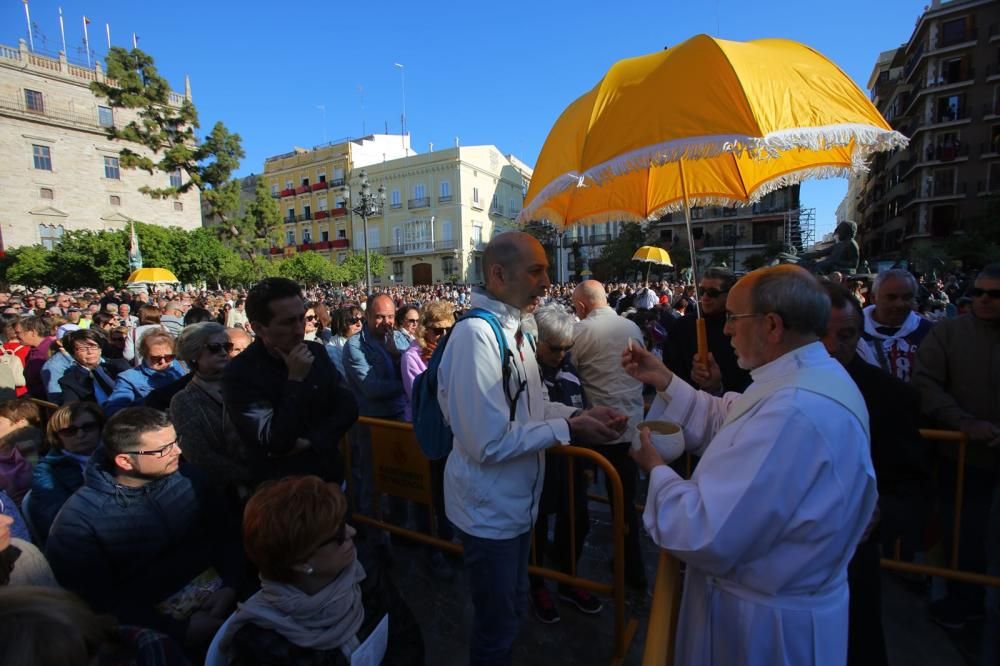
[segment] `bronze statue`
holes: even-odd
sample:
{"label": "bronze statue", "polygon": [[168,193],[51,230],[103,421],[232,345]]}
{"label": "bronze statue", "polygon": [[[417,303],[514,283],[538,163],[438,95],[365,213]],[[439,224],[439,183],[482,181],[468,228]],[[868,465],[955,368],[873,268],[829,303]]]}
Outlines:
{"label": "bronze statue", "polygon": [[[827,249],[806,253],[802,257],[800,265],[818,274],[824,275],[837,271],[849,275],[856,274],[860,261],[860,250],[855,238],[857,231],[857,224],[851,221],[844,221],[839,224],[836,229],[837,242]],[[819,261],[814,261],[821,257],[826,257]]]}

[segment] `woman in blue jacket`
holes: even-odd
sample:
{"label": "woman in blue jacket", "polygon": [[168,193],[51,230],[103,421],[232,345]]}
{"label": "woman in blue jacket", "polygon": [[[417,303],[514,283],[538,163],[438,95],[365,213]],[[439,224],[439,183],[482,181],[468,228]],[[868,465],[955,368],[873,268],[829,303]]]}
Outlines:
{"label": "woman in blue jacket", "polygon": [[176,360],[173,337],[165,330],[153,330],[143,336],[140,341],[140,353],[143,359],[142,364],[137,367],[121,373],[118,377],[113,391],[105,407],[105,413],[109,418],[116,412],[126,407],[142,405],[146,396],[155,389],[165,386],[181,378],[186,372]]}
{"label": "woman in blue jacket", "polygon": [[93,402],[72,402],[61,407],[50,417],[47,427],[47,439],[50,446],[49,453],[34,466],[30,500],[25,508],[33,528],[37,533],[35,537],[37,546],[44,548],[50,528],[59,510],[70,496],[83,485],[83,471],[91,455],[99,444],[104,417],[99,407]]}

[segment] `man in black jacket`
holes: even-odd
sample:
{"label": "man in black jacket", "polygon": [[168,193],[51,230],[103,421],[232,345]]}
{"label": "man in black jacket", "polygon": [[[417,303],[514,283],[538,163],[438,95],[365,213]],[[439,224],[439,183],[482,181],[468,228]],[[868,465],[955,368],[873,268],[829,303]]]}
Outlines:
{"label": "man in black jacket", "polygon": [[848,664],[887,664],[881,613],[879,536],[884,541],[893,541],[900,535],[907,546],[912,546],[919,533],[921,523],[920,488],[926,478],[922,456],[926,455],[918,430],[919,395],[914,388],[879,368],[867,363],[857,355],[857,344],[863,330],[864,318],[860,304],[848,290],[837,284],[825,283],[832,305],[827,333],[823,341],[829,353],[843,365],[860,390],[869,412],[872,458],[879,489],[879,509],[857,548],[848,568],[850,595],[848,645]]}
{"label": "man in black jacket", "polygon": [[727,294],[736,281],[736,275],[724,268],[708,268],[701,276],[699,287],[701,312],[706,324],[708,351],[718,367],[708,374],[708,378],[700,382],[692,377],[693,363],[697,352],[696,313],[690,308],[685,316],[679,319],[671,326],[664,349],[664,364],[683,381],[711,393],[734,392],[743,392],[751,382],[750,373],[739,367],[729,336],[725,334]]}
{"label": "man in black jacket", "polygon": [[246,444],[258,448],[250,457],[259,459],[259,480],[298,474],[314,474],[329,481],[341,482],[345,476],[339,448],[342,437],[357,419],[358,409],[354,395],[342,387],[338,372],[321,343],[305,342],[305,305],[298,284],[283,278],[268,278],[257,284],[247,296],[246,311],[257,340],[226,366],[222,381],[223,400],[228,414]]}

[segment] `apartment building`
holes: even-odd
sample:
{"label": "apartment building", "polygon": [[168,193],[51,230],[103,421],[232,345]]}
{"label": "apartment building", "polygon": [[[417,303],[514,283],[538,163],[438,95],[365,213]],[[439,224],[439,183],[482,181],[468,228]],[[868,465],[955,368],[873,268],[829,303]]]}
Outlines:
{"label": "apartment building", "polygon": [[[39,244],[52,249],[66,231],[120,229],[132,219],[150,224],[194,229],[201,225],[201,207],[197,188],[171,199],[155,200],[139,192],[141,186],[162,187],[181,182],[182,174],[154,174],[121,168],[118,156],[124,146],[149,155],[143,147],[110,140],[106,132],[108,127],[124,125],[134,117],[132,112],[108,107],[107,101],[94,95],[88,87],[92,81],[106,81],[100,62],[90,67],[70,62],[62,52],[55,58],[31,51],[22,39],[18,47],[0,45],[0,178],[0,249]],[[180,104],[186,95],[171,92],[171,104]]]}
{"label": "apartment building", "polygon": [[344,138],[307,149],[296,147],[290,152],[267,158],[261,175],[280,207],[283,220],[282,245],[271,248],[271,254],[287,256],[301,251],[313,251],[322,253],[333,261],[342,261],[351,247],[353,236],[347,196],[349,180],[352,170],[414,154],[407,135],[376,134],[358,138]]}
{"label": "apartment building", "polygon": [[[693,239],[698,257],[698,266],[703,269],[724,262],[735,271],[744,271],[743,261],[752,255],[762,255],[780,245],[790,245],[800,252],[813,244],[815,231],[815,208],[800,208],[800,185],[793,185],[769,193],[759,202],[750,206],[732,207],[695,207],[691,209]],[[664,245],[688,249],[684,212],[675,212],[665,216],[655,224]]]}
{"label": "apartment building", "polygon": [[912,139],[908,148],[876,156],[859,192],[848,193],[859,229],[862,256],[874,262],[906,258],[917,245],[937,243],[961,231],[966,221],[986,214],[988,202],[1000,194],[1000,0],[933,0],[918,19],[908,42],[879,55],[868,83],[873,102],[894,128]]}

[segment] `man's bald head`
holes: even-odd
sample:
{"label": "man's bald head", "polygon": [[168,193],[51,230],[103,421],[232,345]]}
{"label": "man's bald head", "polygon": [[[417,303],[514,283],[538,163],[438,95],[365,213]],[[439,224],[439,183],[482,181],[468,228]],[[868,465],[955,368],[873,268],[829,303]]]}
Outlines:
{"label": "man's bald head", "polygon": [[573,294],[572,300],[574,309],[577,315],[581,319],[586,318],[589,313],[598,308],[605,307],[608,305],[606,291],[603,284],[595,280],[586,280],[578,285]]}
{"label": "man's bald head", "polygon": [[544,250],[539,241],[529,234],[522,232],[506,232],[493,238],[487,246],[483,256],[486,289],[493,297],[518,309],[524,309],[533,303],[537,304],[539,298],[544,295],[550,283],[548,276],[548,261]]}

